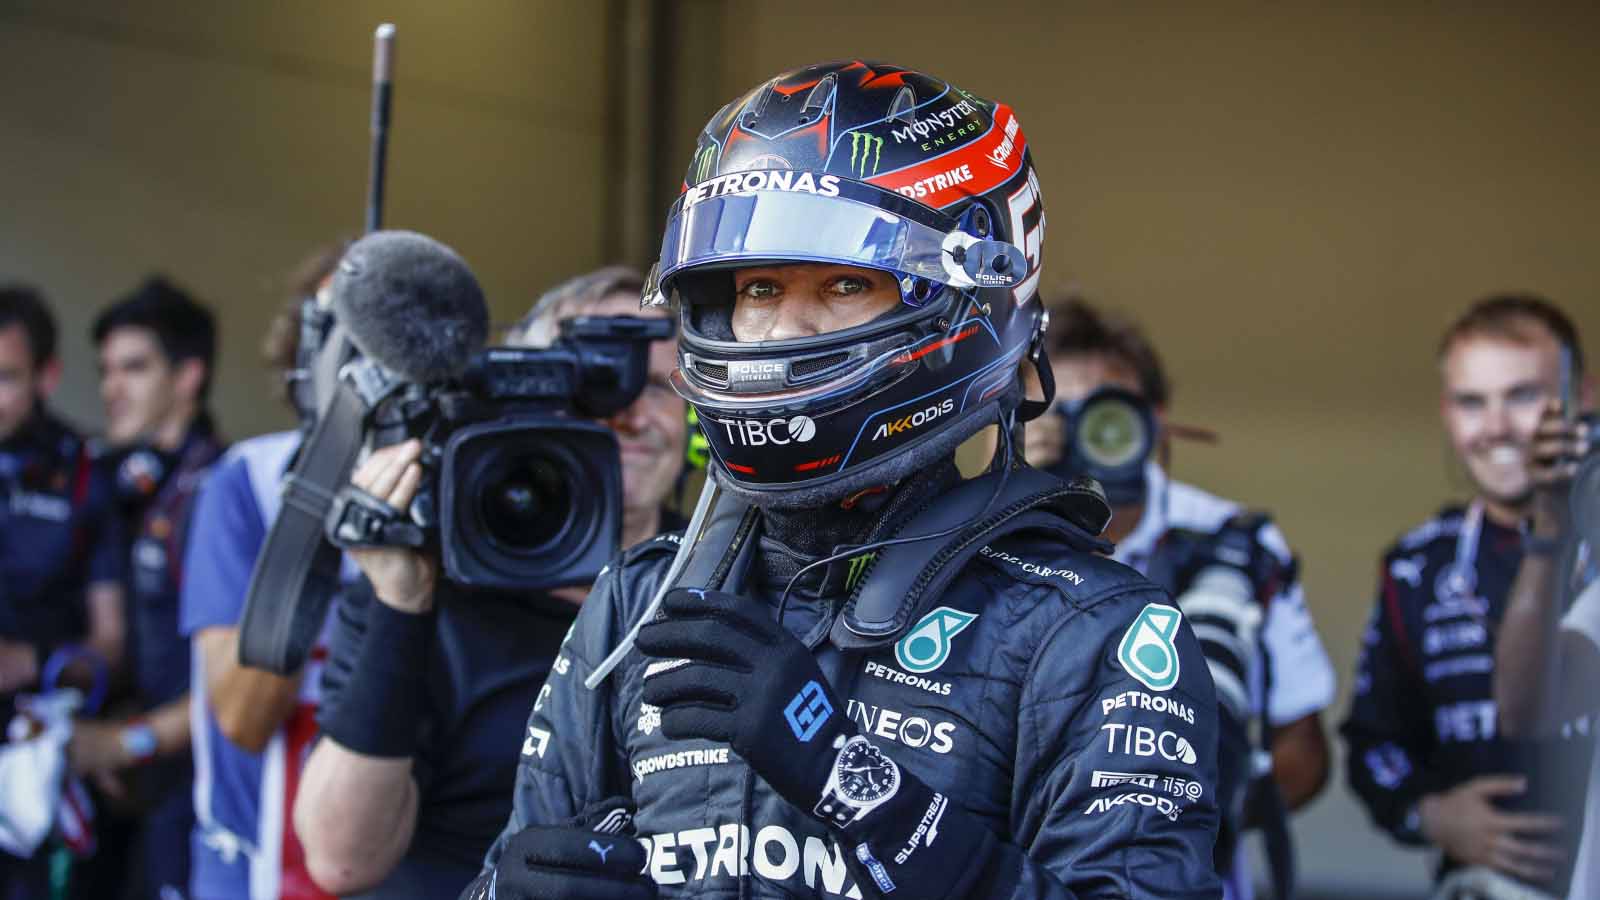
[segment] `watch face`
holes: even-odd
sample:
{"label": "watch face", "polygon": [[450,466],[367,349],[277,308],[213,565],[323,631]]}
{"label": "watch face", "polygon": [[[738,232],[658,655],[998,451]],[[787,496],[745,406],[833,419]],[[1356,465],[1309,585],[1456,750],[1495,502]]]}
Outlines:
{"label": "watch face", "polygon": [[836,768],[840,790],[844,797],[854,803],[869,803],[885,799],[893,794],[898,785],[899,773],[897,765],[891,760],[883,756],[877,748],[862,739],[850,743],[842,750],[836,763]]}

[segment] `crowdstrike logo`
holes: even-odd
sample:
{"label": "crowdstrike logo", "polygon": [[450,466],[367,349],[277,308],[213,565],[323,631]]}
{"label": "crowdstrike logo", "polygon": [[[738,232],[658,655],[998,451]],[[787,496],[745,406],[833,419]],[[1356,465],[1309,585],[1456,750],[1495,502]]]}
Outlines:
{"label": "crowdstrike logo", "polygon": [[902,195],[919,200],[949,188],[958,186],[973,179],[969,164],[963,164],[957,167],[941,173],[921,179],[910,184],[896,189]]}
{"label": "crowdstrike logo", "polygon": [[1003,170],[1010,170],[1009,160],[1015,149],[1015,139],[1019,130],[1019,120],[1012,114],[1005,125],[1002,141],[987,154],[990,163]]}
{"label": "crowdstrike logo", "polygon": [[645,778],[659,772],[680,768],[719,765],[726,765],[729,761],[729,749],[725,747],[716,748],[678,751],[664,753],[637,760],[632,763],[632,769],[637,780],[642,782]]}

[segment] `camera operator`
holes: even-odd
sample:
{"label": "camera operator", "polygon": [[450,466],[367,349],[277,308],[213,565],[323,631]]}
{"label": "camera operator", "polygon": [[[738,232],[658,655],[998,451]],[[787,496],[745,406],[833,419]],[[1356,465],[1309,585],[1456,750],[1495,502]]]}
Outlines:
{"label": "camera operator", "polygon": [[[1441,412],[1452,447],[1476,491],[1467,507],[1451,506],[1400,539],[1383,557],[1377,601],[1363,639],[1350,715],[1340,730],[1348,743],[1349,780],[1376,822],[1401,843],[1437,846],[1443,853],[1440,878],[1460,867],[1482,867],[1544,887],[1559,875],[1564,857],[1557,844],[1562,821],[1548,809],[1527,809],[1550,801],[1528,795],[1532,772],[1497,731],[1498,712],[1494,692],[1496,637],[1518,574],[1525,564],[1543,566],[1549,512],[1533,478],[1531,457],[1544,408],[1558,393],[1561,348],[1578,349],[1577,334],[1569,318],[1546,299],[1529,295],[1497,295],[1476,302],[1447,328],[1437,353],[1442,381]],[[1531,513],[1536,530],[1525,535],[1523,527]]]}
{"label": "camera operator", "polygon": [[[86,662],[68,669],[69,680],[89,690],[120,668],[124,652],[125,628],[122,579],[126,562],[120,517],[116,515],[114,489],[108,474],[95,462],[83,438],[48,410],[45,402],[60,381],[55,320],[43,298],[32,287],[0,285],[0,708],[9,722],[16,692],[39,688],[41,672],[56,649],[82,642]],[[28,861],[0,853],[0,898],[39,897],[49,893],[49,867],[43,851]]]}
{"label": "camera operator", "polygon": [[[1244,728],[1259,722],[1270,761],[1272,779],[1288,809],[1302,808],[1323,788],[1328,774],[1328,748],[1319,713],[1333,702],[1337,678],[1313,623],[1288,545],[1277,526],[1231,502],[1170,478],[1153,456],[1166,439],[1169,384],[1158,353],[1137,326],[1075,299],[1053,312],[1045,343],[1056,383],[1057,405],[1026,432],[1028,462],[1067,477],[1087,471],[1102,479],[1115,509],[1106,537],[1117,545],[1113,557],[1147,575],[1178,598],[1177,606],[1207,628],[1197,630],[1230,722]],[[1249,584],[1233,606],[1223,607],[1215,591],[1203,589],[1204,574],[1236,546],[1246,551]],[[1228,896],[1249,897],[1251,886],[1242,848],[1222,866]],[[1113,468],[1074,448],[1089,445],[1117,458]],[[1098,401],[1132,404],[1119,409]],[[1120,435],[1126,446],[1111,444]]]}
{"label": "camera operator", "polygon": [[[686,403],[670,388],[669,377],[676,364],[676,349],[671,341],[652,342],[648,382],[637,400],[604,422],[615,432],[620,446],[624,486],[622,547],[631,547],[661,533],[681,530],[685,522],[676,511],[665,505],[683,473],[687,436]],[[523,319],[506,336],[507,345],[547,348],[556,340],[560,323],[575,316],[640,315],[639,300],[645,281],[637,271],[623,266],[609,266],[575,277],[545,293]],[[580,587],[573,602],[581,602],[588,590]]]}
{"label": "camera operator", "polygon": [[[1573,416],[1560,399],[1549,398],[1529,449],[1529,470],[1534,489],[1526,528],[1525,555],[1512,586],[1495,651],[1494,697],[1502,736],[1506,738],[1550,738],[1581,719],[1600,721],[1594,686],[1600,683],[1600,580],[1594,577],[1595,546],[1572,534],[1574,512],[1589,522],[1600,521],[1600,497],[1591,478],[1578,497],[1571,494],[1582,463],[1600,450],[1593,442],[1595,423]],[[1573,898],[1600,896],[1600,750],[1595,751],[1589,769],[1586,809],[1568,895]],[[1568,586],[1564,581],[1587,574],[1589,583],[1564,612],[1560,604]],[[1577,381],[1582,372],[1582,359],[1573,345],[1571,380]],[[1563,547],[1575,545],[1583,548],[1575,560],[1558,558]],[[1593,407],[1592,382],[1586,382],[1582,407]],[[1579,562],[1586,571],[1572,572],[1563,563]]]}
{"label": "camera operator", "polygon": [[1023,401],[1017,367],[1041,337],[1036,285],[1044,216],[1026,141],[1012,112],[919,72],[859,60],[784,72],[724,107],[705,128],[669,222],[648,300],[677,303],[679,363],[671,384],[696,410],[711,452],[712,477],[684,539],[684,556],[667,540],[638,547],[599,579],[527,721],[512,817],[464,897],[492,897],[914,897],[1214,897],[1216,699],[1194,636],[1163,592],[1127,568],[1093,554],[1109,511],[1096,485],[1068,485],[1019,464],[1008,441],[989,474],[963,482],[953,460],[957,445],[998,420],[1006,436]]}
{"label": "camera operator", "polygon": [[[287,822],[302,765],[315,732],[323,649],[319,646],[306,670],[287,676],[240,665],[239,624],[255,564],[281,503],[281,481],[303,437],[298,429],[253,436],[235,444],[217,465],[196,499],[180,603],[180,629],[193,643],[192,740],[195,763],[194,817],[189,895],[196,900],[306,900],[326,897],[305,872],[304,853]],[[296,378],[302,305],[322,288],[346,246],[339,241],[308,256],[288,278],[288,298],[269,327],[260,349],[279,396],[306,417]],[[346,563],[344,580],[354,580],[354,566]]]}
{"label": "camera operator", "polygon": [[[387,898],[451,896],[476,873],[481,854],[505,820],[527,708],[545,679],[585,588],[511,594],[473,589],[439,578],[438,561],[415,551],[384,548],[349,550],[367,579],[340,598],[321,716],[323,734],[308,760],[294,814],[312,875],[329,892]],[[683,403],[666,384],[676,360],[670,342],[657,341],[651,346],[648,381],[636,401],[606,420],[621,446],[624,547],[683,523],[663,505],[683,467],[686,426]],[[547,346],[554,341],[560,322],[577,316],[638,315],[642,277],[622,267],[609,267],[570,280],[546,293],[508,337],[508,345]],[[419,445],[413,442],[376,450],[354,473],[351,484],[401,510],[408,508],[420,484]]]}
{"label": "camera operator", "polygon": [[178,629],[178,601],[193,498],[208,470],[224,449],[205,406],[216,352],[213,314],[178,287],[158,275],[102,311],[91,330],[99,354],[100,390],[106,413],[106,441],[115,455],[118,498],[130,534],[127,603],[136,715],[110,720],[78,719],[67,749],[74,772],[89,775],[115,798],[122,792],[121,776],[137,774],[137,839],[143,882],[138,895],[153,898],[185,889],[189,875],[189,834],[193,820],[189,716],[190,646]]}

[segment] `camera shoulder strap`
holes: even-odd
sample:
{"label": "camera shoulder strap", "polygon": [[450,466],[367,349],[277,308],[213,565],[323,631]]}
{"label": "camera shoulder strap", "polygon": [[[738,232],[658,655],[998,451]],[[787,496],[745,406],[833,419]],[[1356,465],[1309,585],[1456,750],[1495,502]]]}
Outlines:
{"label": "camera shoulder strap", "polygon": [[[925,605],[937,599],[962,570],[988,543],[1015,532],[1032,531],[1055,535],[1072,548],[1090,552],[1109,552],[1111,545],[1097,536],[1109,519],[1110,509],[1098,484],[1089,479],[1064,480],[1024,465],[1011,471],[989,514],[941,540],[925,540],[887,546],[877,551],[832,628],[831,641],[843,650],[869,650],[886,646],[899,639]],[[1000,473],[995,472],[966,481],[939,498],[915,517],[914,527],[929,534],[944,531],[970,519],[987,505]]]}
{"label": "camera shoulder strap", "polygon": [[361,445],[366,404],[351,383],[339,378],[334,392],[302,447],[283,486],[283,506],[273,523],[253,571],[240,629],[240,661],[245,665],[288,675],[301,667],[319,634],[330,602],[339,585],[341,553],[324,538],[324,522],[337,490],[348,478]]}

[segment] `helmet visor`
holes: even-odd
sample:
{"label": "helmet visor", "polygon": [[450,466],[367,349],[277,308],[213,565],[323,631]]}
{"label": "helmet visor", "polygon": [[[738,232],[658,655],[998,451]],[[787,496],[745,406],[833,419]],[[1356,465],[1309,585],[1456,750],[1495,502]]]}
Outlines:
{"label": "helmet visor", "polygon": [[786,170],[762,170],[724,175],[687,190],[675,202],[669,214],[661,250],[658,278],[668,292],[673,274],[688,268],[768,261],[821,262],[861,266],[946,284],[961,284],[962,267],[947,262],[951,257],[947,243],[958,230],[955,220],[887,191],[836,176]]}

